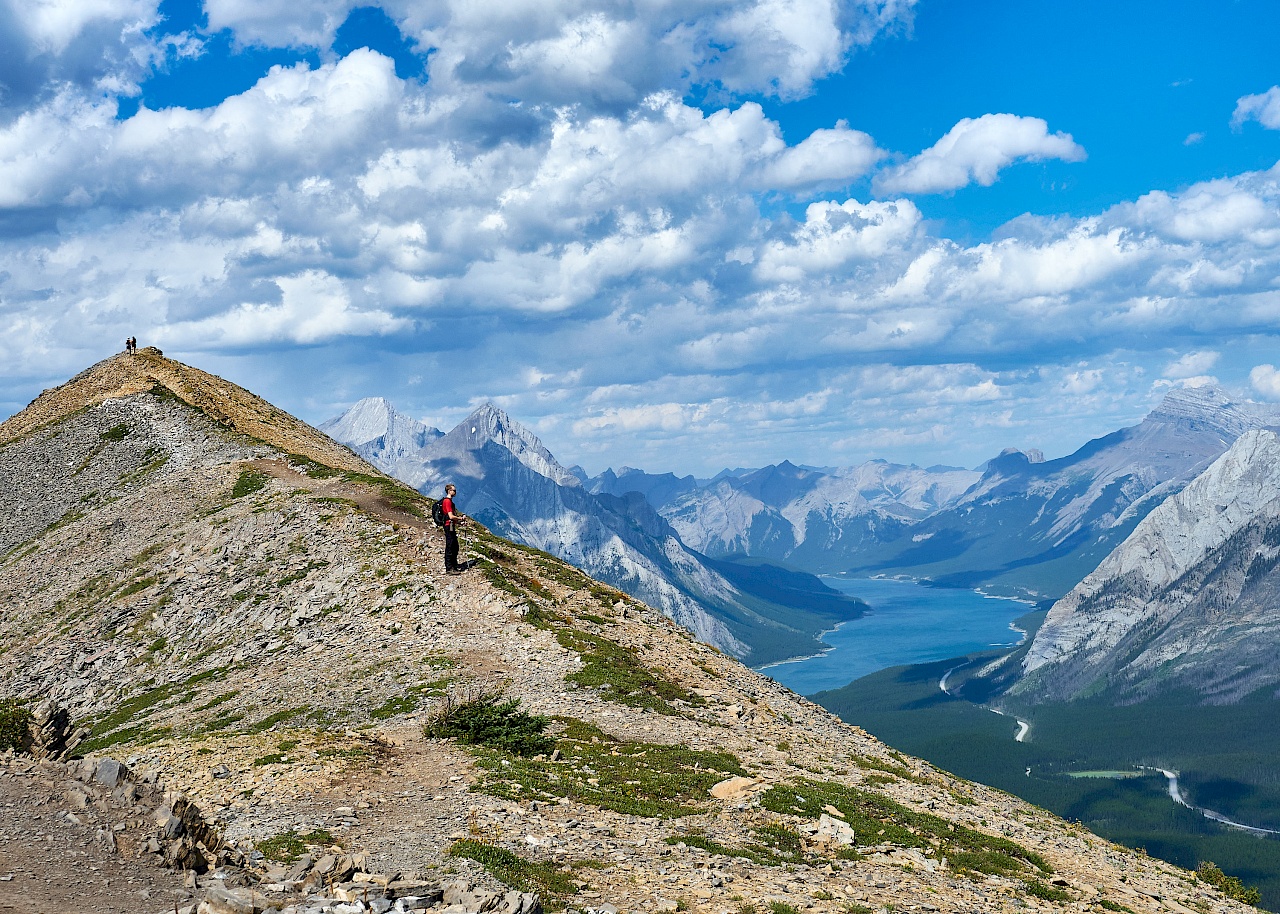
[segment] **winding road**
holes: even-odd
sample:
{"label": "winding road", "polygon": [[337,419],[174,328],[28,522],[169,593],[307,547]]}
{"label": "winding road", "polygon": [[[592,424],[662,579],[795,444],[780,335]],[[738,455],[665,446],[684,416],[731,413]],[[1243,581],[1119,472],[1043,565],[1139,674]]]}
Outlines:
{"label": "winding road", "polygon": [[[952,667],[945,672],[938,682],[939,689],[949,697],[955,697],[947,687],[947,682],[952,673],[969,663],[965,663]],[[1019,743],[1023,742],[1030,728],[1029,722],[1014,717],[1018,727],[1013,740]],[[1002,716],[1007,716],[1003,711],[994,708],[987,709]]]}
{"label": "winding road", "polygon": [[1199,813],[1209,819],[1223,825],[1259,835],[1280,835],[1280,830],[1267,829],[1234,821],[1214,811],[1197,807],[1189,803],[1182,794],[1179,786],[1177,773],[1166,769],[1148,766],[1134,766],[1141,770],[1156,771],[1165,776],[1168,782],[1168,792],[1171,799],[1186,808]]}

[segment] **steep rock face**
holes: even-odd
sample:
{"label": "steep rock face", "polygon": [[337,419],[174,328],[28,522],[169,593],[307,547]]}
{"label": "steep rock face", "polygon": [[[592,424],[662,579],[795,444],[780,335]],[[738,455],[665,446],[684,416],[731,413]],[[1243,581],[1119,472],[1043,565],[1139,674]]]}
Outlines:
{"label": "steep rock face", "polygon": [[1156,507],[1092,573],[1054,605],[1023,661],[1023,677],[1011,693],[1039,700],[1060,700],[1103,691],[1123,700],[1177,685],[1193,688],[1215,701],[1229,701],[1280,678],[1280,579],[1276,569],[1280,548],[1280,438],[1271,430],[1246,431],[1234,445],[1191,483]]}
{"label": "steep rock face", "polygon": [[394,474],[394,469],[406,463],[412,464],[425,446],[443,436],[442,432],[399,412],[383,397],[361,399],[340,416],[323,423],[319,428],[336,440],[346,444],[362,457]]}
{"label": "steep rock face", "polygon": [[510,455],[534,474],[549,479],[557,485],[572,488],[581,486],[581,482],[572,471],[560,465],[532,432],[493,405],[486,403],[422,452],[420,468],[405,479],[421,491],[430,492],[443,486],[453,474],[469,479],[484,479],[484,461],[479,458],[490,444]]}
{"label": "steep rock face", "polygon": [[1235,401],[1216,388],[1174,389],[1140,424],[1091,441],[1067,458],[1038,462],[1020,451],[1007,451],[989,462],[981,479],[949,508],[924,520],[893,543],[871,554],[861,570],[905,572],[956,585],[1009,584],[1055,598],[1073,587],[1126,536],[1149,510],[1194,478],[1248,429],[1261,427],[1275,419],[1276,409],[1261,404]]}

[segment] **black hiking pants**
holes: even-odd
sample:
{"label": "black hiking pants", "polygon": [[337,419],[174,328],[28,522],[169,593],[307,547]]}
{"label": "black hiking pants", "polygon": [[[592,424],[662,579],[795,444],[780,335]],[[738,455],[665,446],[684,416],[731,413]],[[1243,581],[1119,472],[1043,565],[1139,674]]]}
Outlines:
{"label": "black hiking pants", "polygon": [[446,571],[452,571],[459,570],[458,560],[459,544],[456,532],[453,526],[449,525],[444,528],[445,540],[444,563]]}

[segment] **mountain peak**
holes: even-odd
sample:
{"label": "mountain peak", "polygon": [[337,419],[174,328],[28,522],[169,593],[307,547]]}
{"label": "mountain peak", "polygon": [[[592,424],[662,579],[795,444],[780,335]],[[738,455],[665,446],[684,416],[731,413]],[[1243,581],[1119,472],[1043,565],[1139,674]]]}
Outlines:
{"label": "mountain peak", "polygon": [[1199,387],[1180,387],[1169,390],[1158,406],[1149,413],[1144,422],[1179,424],[1210,428],[1219,431],[1228,442],[1237,438],[1247,430],[1276,422],[1280,412],[1274,407],[1252,401],[1235,399],[1218,386],[1208,385]]}
{"label": "mountain peak", "polygon": [[324,422],[319,428],[335,439],[351,447],[363,456],[380,466],[384,460],[395,460],[415,455],[430,442],[442,436],[440,431],[397,411],[390,401],[382,397],[368,397],[360,400],[339,416]]}
{"label": "mountain peak", "polygon": [[13,441],[43,426],[67,417],[77,411],[115,399],[149,391],[177,397],[218,424],[277,447],[286,452],[303,456],[332,467],[360,473],[381,473],[368,463],[305,423],[237,385],[222,378],[165,357],[159,348],[147,347],[131,354],[123,353],[104,359],[57,387],[45,391],[23,410],[0,424],[0,444]]}
{"label": "mountain peak", "polygon": [[508,450],[524,465],[564,486],[578,486],[582,483],[573,472],[561,465],[533,432],[512,418],[504,411],[490,402],[486,402],[477,408],[442,439],[441,446],[447,440],[450,447],[461,447],[467,450],[478,450],[491,442]]}

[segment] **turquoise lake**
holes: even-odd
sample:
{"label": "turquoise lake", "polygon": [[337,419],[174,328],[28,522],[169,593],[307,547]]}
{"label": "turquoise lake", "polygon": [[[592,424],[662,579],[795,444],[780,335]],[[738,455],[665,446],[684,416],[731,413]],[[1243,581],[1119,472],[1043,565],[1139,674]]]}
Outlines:
{"label": "turquoise lake", "polygon": [[929,587],[912,582],[880,579],[822,578],[828,586],[863,599],[870,608],[865,615],[823,635],[821,640],[832,648],[822,655],[766,666],[759,671],[804,696],[846,685],[851,681],[887,667],[935,661],[993,647],[1010,647],[1019,643],[1023,634],[1010,628],[1010,622],[1034,608],[1025,602],[989,597],[972,590]]}

